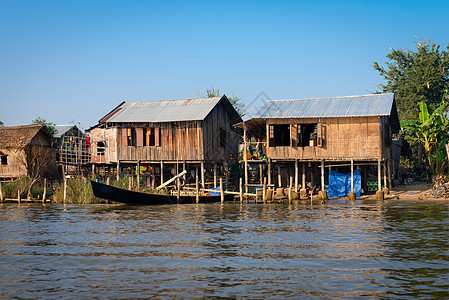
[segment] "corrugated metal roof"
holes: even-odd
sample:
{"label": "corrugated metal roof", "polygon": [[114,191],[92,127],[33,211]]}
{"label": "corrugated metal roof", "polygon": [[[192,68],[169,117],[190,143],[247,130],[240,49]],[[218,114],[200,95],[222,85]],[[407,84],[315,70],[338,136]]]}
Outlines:
{"label": "corrugated metal roof", "polygon": [[204,120],[210,112],[218,103],[222,99],[221,95],[220,97],[176,100],[149,101],[143,102],[128,102],[120,106],[120,110],[110,117],[106,122],[154,122],[152,123],[161,122],[188,121]]}
{"label": "corrugated metal roof", "polygon": [[54,127],[55,131],[53,135],[53,137],[61,137],[63,135],[72,128],[76,126],[77,125],[55,125]]}
{"label": "corrugated metal roof", "polygon": [[322,98],[287,100],[272,100],[268,101],[258,110],[245,118],[245,120],[253,119],[282,118],[309,118],[332,117],[347,117],[370,116],[385,116],[390,115],[392,108],[394,98],[394,94],[389,93],[387,94],[376,94],[357,96],[336,97],[328,98]]}

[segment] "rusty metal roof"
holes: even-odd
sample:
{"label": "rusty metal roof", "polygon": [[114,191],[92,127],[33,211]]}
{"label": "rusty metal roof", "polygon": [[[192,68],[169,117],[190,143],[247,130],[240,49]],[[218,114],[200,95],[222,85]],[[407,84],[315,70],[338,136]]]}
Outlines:
{"label": "rusty metal roof", "polygon": [[393,93],[376,94],[357,96],[336,97],[328,98],[297,99],[287,100],[271,100],[266,102],[263,106],[247,117],[245,121],[251,119],[286,118],[309,118],[332,117],[348,117],[371,116],[387,116],[391,114],[393,109],[394,97]]}
{"label": "rusty metal roof", "polygon": [[154,123],[159,122],[190,121],[204,120],[211,111],[220,101],[224,96],[218,96],[220,97],[176,100],[148,101],[142,102],[126,102],[121,105],[111,113],[111,116],[107,115],[100,120],[100,122],[111,122],[115,123],[128,122],[150,122]]}

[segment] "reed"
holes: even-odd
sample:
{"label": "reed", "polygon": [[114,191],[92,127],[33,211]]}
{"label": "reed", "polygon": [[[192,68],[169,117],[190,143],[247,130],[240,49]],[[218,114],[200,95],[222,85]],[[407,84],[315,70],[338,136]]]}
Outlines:
{"label": "reed", "polygon": [[[19,191],[22,199],[27,198],[27,194],[28,190],[31,180],[29,177],[24,176],[17,179],[13,181],[7,182],[2,182],[2,190],[4,198],[9,198],[13,199],[17,198],[17,191]],[[33,186],[31,190],[31,198],[36,199],[42,199],[44,187],[41,181],[37,181]],[[47,188],[47,193],[46,198],[52,197],[52,190]]]}
{"label": "reed", "polygon": [[63,181],[58,185],[54,193],[52,202],[56,203],[77,204],[87,204],[106,203],[107,201],[94,196],[89,179],[93,178],[74,177],[67,180],[67,193],[65,202],[64,200],[64,186]]}

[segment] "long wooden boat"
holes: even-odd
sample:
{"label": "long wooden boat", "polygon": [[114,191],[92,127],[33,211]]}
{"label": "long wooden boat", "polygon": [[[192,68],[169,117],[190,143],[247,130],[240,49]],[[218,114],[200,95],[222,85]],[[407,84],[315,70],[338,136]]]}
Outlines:
{"label": "long wooden boat", "polygon": [[[129,204],[146,205],[175,204],[196,203],[196,195],[181,195],[178,200],[176,195],[168,195],[151,193],[139,192],[120,188],[94,181],[91,181],[91,184],[93,192],[96,197],[116,202]],[[199,203],[205,203],[220,202],[221,199],[220,195],[199,195]],[[224,194],[224,201],[232,201],[234,196],[229,194]]]}

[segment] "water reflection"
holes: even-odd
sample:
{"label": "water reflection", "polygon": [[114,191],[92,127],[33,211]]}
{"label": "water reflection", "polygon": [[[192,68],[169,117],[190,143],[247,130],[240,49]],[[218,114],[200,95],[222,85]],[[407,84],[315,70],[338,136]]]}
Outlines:
{"label": "water reflection", "polygon": [[305,203],[259,205],[234,203],[173,205],[146,207],[116,205],[68,206],[52,205],[20,205],[0,204],[0,287],[0,297],[12,298],[17,297],[45,298],[52,297],[146,298],[150,297],[239,298],[358,298],[362,297],[399,298],[410,296],[444,297],[448,296],[448,240],[447,236],[449,204],[442,202],[350,202],[342,200],[316,205]]}

